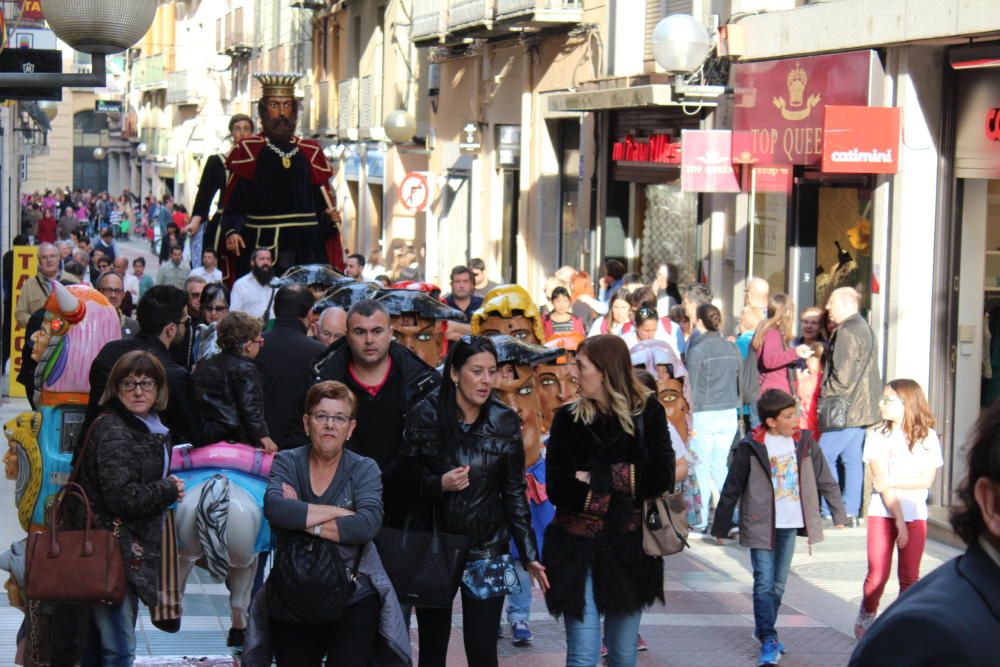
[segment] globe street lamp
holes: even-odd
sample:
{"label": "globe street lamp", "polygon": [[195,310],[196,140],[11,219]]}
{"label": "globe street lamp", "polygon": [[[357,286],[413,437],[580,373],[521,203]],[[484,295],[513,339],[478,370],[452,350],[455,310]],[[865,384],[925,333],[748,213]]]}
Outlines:
{"label": "globe street lamp", "polygon": [[713,48],[712,40],[702,23],[689,14],[674,14],[663,19],[655,26],[651,39],[654,58],[658,65],[675,76],[672,86],[674,96],[686,100],[702,100],[719,97],[730,91],[725,86],[711,85],[690,85],[685,78],[700,69]]}
{"label": "globe street lamp", "polygon": [[386,116],[383,125],[387,137],[395,144],[401,144],[412,143],[416,130],[416,123],[412,115],[405,110],[397,109]]}
{"label": "globe street lamp", "polygon": [[70,87],[106,87],[106,55],[124,50],[132,46],[147,32],[155,17],[158,0],[86,0],[41,0],[41,7],[49,25],[57,37],[75,49],[92,55],[92,70],[90,74],[14,72],[0,73],[0,87],[43,88]]}
{"label": "globe street lamp", "polygon": [[103,161],[106,157],[106,153],[105,149],[101,147],[96,147],[93,152],[93,156],[94,160],[99,161]]}

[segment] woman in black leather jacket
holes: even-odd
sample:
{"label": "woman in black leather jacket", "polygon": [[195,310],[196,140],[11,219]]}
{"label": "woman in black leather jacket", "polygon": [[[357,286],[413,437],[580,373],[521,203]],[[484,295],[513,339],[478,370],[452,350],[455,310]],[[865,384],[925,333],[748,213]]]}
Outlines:
{"label": "woman in black leather jacket", "polygon": [[263,344],[262,325],[259,320],[241,312],[233,311],[218,323],[217,341],[222,353],[199,362],[193,375],[197,403],[203,419],[202,442],[197,444],[209,444],[221,441],[239,442],[262,448],[269,452],[277,452],[277,446],[270,437],[264,417],[262,388],[257,368],[253,361]]}
{"label": "woman in black leather jacket", "polygon": [[[528,571],[544,591],[549,586],[532,531],[524,473],[524,455],[518,415],[492,395],[492,385],[497,373],[497,356],[492,342],[486,337],[465,336],[452,345],[444,369],[442,385],[419,402],[408,414],[403,452],[420,471],[419,495],[428,524],[430,512],[437,511],[442,532],[467,535],[471,542],[462,583],[463,635],[468,664],[483,667],[497,666],[496,634],[508,585],[517,585],[508,548],[512,537]],[[420,667],[444,667],[453,612],[449,609],[418,609]]]}

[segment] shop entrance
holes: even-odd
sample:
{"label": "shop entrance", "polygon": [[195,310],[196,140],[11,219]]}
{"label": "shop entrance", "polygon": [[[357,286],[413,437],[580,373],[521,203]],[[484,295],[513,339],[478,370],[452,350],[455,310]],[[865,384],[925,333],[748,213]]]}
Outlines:
{"label": "shop entrance", "polygon": [[871,216],[873,181],[867,176],[836,177],[796,168],[791,192],[774,191],[773,187],[753,193],[750,257],[751,274],[769,281],[771,293],[784,292],[789,294],[799,310],[815,305],[824,308],[831,292],[840,287],[852,286],[862,295],[862,315],[869,311],[871,300]]}

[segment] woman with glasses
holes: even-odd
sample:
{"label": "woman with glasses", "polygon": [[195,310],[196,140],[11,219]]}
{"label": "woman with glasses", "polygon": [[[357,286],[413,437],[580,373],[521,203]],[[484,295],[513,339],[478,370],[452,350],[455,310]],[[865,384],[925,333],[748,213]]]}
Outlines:
{"label": "woman with glasses", "polygon": [[239,442],[262,448],[269,452],[277,452],[277,445],[270,437],[264,417],[263,396],[259,374],[253,361],[263,345],[262,324],[259,320],[241,312],[228,313],[218,324],[217,338],[221,353],[200,362],[193,375],[197,403],[203,419],[202,444],[209,444],[221,441]]}
{"label": "woman with glasses", "polygon": [[[468,536],[471,543],[463,572],[461,588],[464,645],[468,663],[477,667],[494,667],[498,664],[496,638],[506,593],[521,590],[509,549],[512,537],[523,565],[544,592],[549,587],[545,569],[541,564],[529,512],[519,416],[491,393],[498,374],[496,348],[488,337],[464,336],[450,347],[440,388],[432,391],[407,414],[403,453],[411,469],[419,473],[419,490],[414,489],[416,503],[423,500],[419,520],[425,526],[431,526],[435,512],[442,532]],[[445,609],[418,608],[420,667],[445,667],[452,622],[452,606]]]}
{"label": "woman with glasses", "polygon": [[[382,525],[383,515],[381,472],[375,462],[343,447],[356,428],[357,399],[345,384],[326,380],[312,386],[306,396],[303,425],[310,444],[279,453],[274,459],[264,503],[265,514],[277,535],[279,553],[296,530],[336,544],[342,561],[351,568],[357,562],[356,587],[343,614],[335,623],[296,623],[278,619],[276,610],[265,608],[273,655],[279,667],[318,667],[323,663],[345,667],[367,667],[377,655],[379,665],[410,665],[409,636],[398,602],[377,552],[370,544]],[[243,664],[270,664],[270,657],[256,653],[264,646],[248,645]],[[310,610],[295,608],[293,602],[289,610],[293,615],[308,617]],[[262,620],[258,613],[251,621],[250,637],[256,636],[254,625]],[[266,592],[253,603],[258,608],[268,599]],[[277,567],[284,561],[279,555],[276,559]]]}
{"label": "woman with glasses", "polygon": [[[165,463],[169,456],[169,432],[158,416],[166,407],[168,397],[165,371],[160,361],[147,351],[132,351],[122,356],[112,369],[100,401],[103,410],[90,427],[77,464],[80,468],[79,481],[87,493],[98,527],[117,530],[126,568],[127,593],[123,603],[116,605],[95,605],[91,611],[91,629],[82,664],[131,665],[135,654],[135,627],[139,600],[150,607],[157,603],[158,576],[161,562],[161,530],[163,513],[173,503],[183,497],[184,483],[176,477],[165,477]],[[76,514],[74,523],[82,528],[85,517],[82,511]],[[77,503],[68,503],[67,509],[77,509]]]}
{"label": "woman with glasses", "polygon": [[217,339],[217,325],[229,311],[230,303],[228,290],[222,282],[205,285],[201,295],[201,316],[205,323],[197,325],[192,352],[192,356],[195,364],[220,352]]}

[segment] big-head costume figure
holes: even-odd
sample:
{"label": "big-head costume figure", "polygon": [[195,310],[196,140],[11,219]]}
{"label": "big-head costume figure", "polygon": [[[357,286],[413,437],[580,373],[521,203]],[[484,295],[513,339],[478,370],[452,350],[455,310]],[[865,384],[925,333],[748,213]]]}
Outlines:
{"label": "big-head costume figure", "polygon": [[556,411],[563,405],[577,398],[577,378],[575,357],[579,344],[586,338],[577,332],[564,332],[556,335],[544,344],[547,348],[560,351],[562,355],[553,360],[539,364],[535,368],[537,391],[540,400],[543,432],[548,433]]}
{"label": "big-head costume figure", "polygon": [[430,366],[435,367],[441,365],[446,349],[445,342],[446,320],[463,322],[467,319],[462,311],[453,308],[424,292],[407,289],[388,289],[380,292],[375,298],[386,306],[390,314],[394,339],[419,357]]}
{"label": "big-head costume figure", "polygon": [[294,90],[300,74],[255,74],[264,89],[258,107],[262,132],[239,142],[227,158],[226,167],[231,176],[225,195],[222,225],[227,251],[236,255],[238,277],[249,272],[249,258],[256,247],[269,247],[277,270],[282,271],[296,264],[329,264],[342,271],[344,261],[339,229],[340,218],[329,183],[333,173],[318,143],[295,136],[299,105]]}
{"label": "big-head costume figure", "polygon": [[508,335],[525,342],[539,344],[544,340],[543,324],[539,310],[526,290],[519,285],[509,284],[499,286],[487,293],[481,307],[473,314],[471,325],[473,334],[489,336]]}

